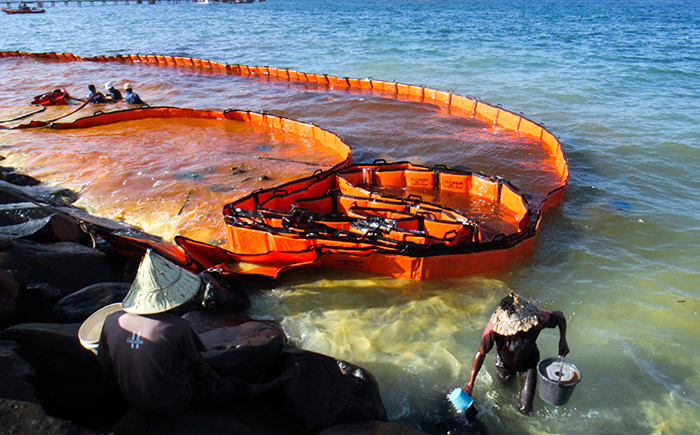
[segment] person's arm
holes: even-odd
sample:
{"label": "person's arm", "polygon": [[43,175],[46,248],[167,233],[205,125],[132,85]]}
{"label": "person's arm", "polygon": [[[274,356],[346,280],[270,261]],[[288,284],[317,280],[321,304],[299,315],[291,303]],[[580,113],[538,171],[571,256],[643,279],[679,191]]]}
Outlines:
{"label": "person's arm", "polygon": [[559,348],[559,355],[566,356],[570,351],[567,341],[566,337],[567,325],[565,317],[562,311],[553,311],[551,314],[557,317],[557,325],[559,329],[560,333]]}
{"label": "person's arm", "polygon": [[475,380],[482,366],[485,359],[486,353],[483,348],[483,345],[481,345],[475,355],[471,369],[469,379],[462,389],[467,395],[471,396]]}
{"label": "person's arm", "polygon": [[209,365],[204,359],[201,353],[199,357],[195,362],[191,364],[191,369],[195,378],[201,380],[205,380],[214,379],[220,377]]}

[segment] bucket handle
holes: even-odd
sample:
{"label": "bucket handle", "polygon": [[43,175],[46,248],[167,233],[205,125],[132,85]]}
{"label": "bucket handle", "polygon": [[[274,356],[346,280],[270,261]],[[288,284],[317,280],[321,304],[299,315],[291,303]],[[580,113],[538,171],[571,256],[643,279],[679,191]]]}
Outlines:
{"label": "bucket handle", "polygon": [[563,355],[559,355],[559,376],[557,384],[557,388],[559,388],[561,383],[561,380],[563,372]]}

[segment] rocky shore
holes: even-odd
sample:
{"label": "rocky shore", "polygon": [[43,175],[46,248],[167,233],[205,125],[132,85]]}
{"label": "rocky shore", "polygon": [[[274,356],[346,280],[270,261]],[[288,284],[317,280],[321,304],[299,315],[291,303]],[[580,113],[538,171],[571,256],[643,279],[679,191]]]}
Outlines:
{"label": "rocky shore", "polygon": [[100,234],[120,234],[156,239],[123,223],[95,217],[71,205],[77,198],[73,192],[63,189],[52,189],[10,168],[0,167],[0,427],[3,434],[79,435],[84,434],[252,434],[257,435],[300,434],[416,435],[424,432],[389,422],[376,380],[370,372],[351,363],[291,346],[283,329],[275,322],[256,320],[241,314],[249,304],[247,291],[264,291],[258,282],[232,282],[209,274],[204,299],[183,315],[200,335],[209,350],[204,355],[207,362],[223,375],[233,375],[254,382],[269,380],[296,363],[300,371],[282,390],[255,401],[209,408],[166,419],[143,415],[130,408],[115,386],[103,380],[95,355],[81,345],[78,334],[81,323],[100,308],[122,300],[135,276],[139,263],[118,253]]}

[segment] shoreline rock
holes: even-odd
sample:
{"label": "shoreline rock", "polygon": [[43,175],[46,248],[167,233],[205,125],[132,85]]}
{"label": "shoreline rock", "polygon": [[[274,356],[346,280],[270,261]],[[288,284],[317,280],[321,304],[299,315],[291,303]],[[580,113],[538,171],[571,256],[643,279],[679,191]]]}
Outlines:
{"label": "shoreline rock", "polygon": [[[247,297],[229,292],[227,283],[208,275],[205,300],[199,308],[183,315],[203,338],[209,349],[203,356],[218,371],[256,382],[266,381],[293,364],[299,364],[300,373],[279,392],[249,403],[232,403],[191,412],[166,420],[141,414],[130,408],[117,388],[104,380],[94,354],[81,346],[77,333],[82,321],[99,308],[121,300],[129,287],[138,264],[119,255],[113,247],[95,235],[101,232],[116,233],[153,240],[158,238],[122,223],[92,216],[70,204],[76,197],[63,189],[51,190],[7,168],[1,168],[0,174],[0,238],[0,426],[6,434],[90,435],[95,434],[290,434],[309,435],[321,432],[331,434],[419,434],[423,432],[388,422],[376,379],[363,368],[328,356],[291,347],[282,328],[274,322],[258,321],[238,313],[249,305]],[[11,184],[8,180],[16,180],[23,185]]]}

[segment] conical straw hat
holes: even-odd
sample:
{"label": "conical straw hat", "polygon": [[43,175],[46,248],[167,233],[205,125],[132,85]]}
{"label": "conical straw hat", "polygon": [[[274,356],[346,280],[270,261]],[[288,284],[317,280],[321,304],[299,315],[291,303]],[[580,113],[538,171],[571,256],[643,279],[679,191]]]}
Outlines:
{"label": "conical straw hat", "polygon": [[517,294],[512,292],[508,295],[514,299],[511,307],[507,309],[499,306],[490,318],[490,323],[493,330],[498,334],[505,336],[510,336],[522,331],[526,331],[538,324],[538,311],[537,307],[519,298]]}
{"label": "conical straw hat", "polygon": [[122,303],[124,311],[135,314],[153,314],[167,311],[183,304],[197,294],[201,284],[200,277],[170,262],[149,249],[143,259],[139,267],[136,278]]}

